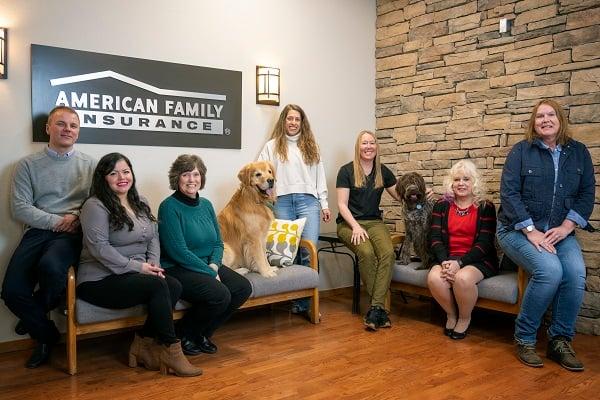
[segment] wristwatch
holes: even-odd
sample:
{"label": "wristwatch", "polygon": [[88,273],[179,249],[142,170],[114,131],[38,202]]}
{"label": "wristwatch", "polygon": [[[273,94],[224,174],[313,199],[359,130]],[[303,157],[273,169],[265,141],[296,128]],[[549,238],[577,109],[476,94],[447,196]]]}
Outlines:
{"label": "wristwatch", "polygon": [[533,232],[534,228],[534,225],[529,225],[525,228],[527,232]]}

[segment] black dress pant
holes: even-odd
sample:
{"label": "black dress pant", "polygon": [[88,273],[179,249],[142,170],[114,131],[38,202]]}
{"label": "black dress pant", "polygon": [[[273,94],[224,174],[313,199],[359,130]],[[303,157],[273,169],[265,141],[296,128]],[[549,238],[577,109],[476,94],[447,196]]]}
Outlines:
{"label": "black dress pant", "polygon": [[210,338],[218,327],[222,325],[249,297],[252,291],[251,285],[247,279],[224,265],[219,270],[220,281],[215,278],[205,274],[189,270],[180,266],[165,268],[166,274],[175,278],[180,282],[183,288],[181,298],[192,304],[192,308],[186,312],[181,324],[181,332],[183,336],[193,339],[203,336]]}
{"label": "black dress pant", "polygon": [[147,306],[148,315],[141,332],[142,336],[155,337],[159,342],[167,344],[175,343],[177,339],[174,329],[172,311],[181,294],[182,288],[180,283],[175,279],[168,276],[164,278],[153,275],[138,273],[127,273],[120,275],[111,275],[98,281],[90,281],[82,283],[77,287],[77,294],[79,298],[87,302],[104,308],[123,309],[142,304]]}
{"label": "black dress pant", "polygon": [[[67,273],[69,266],[77,266],[81,251],[81,234],[60,232],[31,228],[25,232],[8,265],[2,287],[2,298],[9,309],[19,318],[31,337],[41,343],[51,344],[57,341],[59,337],[59,333],[53,321],[48,319],[47,313],[58,306],[66,291]],[[38,290],[34,291],[38,284]]]}

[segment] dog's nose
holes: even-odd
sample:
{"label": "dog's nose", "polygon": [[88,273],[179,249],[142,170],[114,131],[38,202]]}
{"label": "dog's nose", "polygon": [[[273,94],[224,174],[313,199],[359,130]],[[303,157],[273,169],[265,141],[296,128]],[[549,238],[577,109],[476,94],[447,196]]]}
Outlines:
{"label": "dog's nose", "polygon": [[274,184],[274,179],[268,179],[267,181],[269,185],[269,188],[273,188]]}

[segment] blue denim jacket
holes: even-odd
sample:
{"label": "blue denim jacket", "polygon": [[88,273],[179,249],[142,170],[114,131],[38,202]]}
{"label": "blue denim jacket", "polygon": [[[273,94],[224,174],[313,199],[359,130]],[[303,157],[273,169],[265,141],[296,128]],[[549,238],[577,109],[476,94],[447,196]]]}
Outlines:
{"label": "blue denim jacket", "polygon": [[500,191],[501,203],[497,219],[503,224],[514,230],[516,225],[531,218],[536,228],[541,231],[559,226],[570,212],[575,212],[587,222],[592,212],[595,198],[595,179],[591,155],[583,143],[571,139],[563,146],[559,161],[558,175],[555,183],[555,172],[552,157],[548,149],[543,147],[541,141],[537,139],[530,143],[526,140],[521,141],[514,145],[506,159],[501,179]]}

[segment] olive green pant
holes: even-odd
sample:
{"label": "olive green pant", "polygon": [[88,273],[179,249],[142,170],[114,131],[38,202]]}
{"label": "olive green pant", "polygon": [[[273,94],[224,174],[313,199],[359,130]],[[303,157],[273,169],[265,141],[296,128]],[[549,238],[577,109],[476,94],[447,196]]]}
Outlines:
{"label": "olive green pant", "polygon": [[371,299],[371,305],[385,307],[386,295],[389,289],[392,275],[392,268],[395,262],[395,254],[389,231],[382,220],[359,220],[358,222],[367,232],[369,239],[357,245],[351,244],[352,229],[346,222],[342,222],[337,225],[337,233],[338,237],[345,245],[349,249],[357,255],[360,274],[367,291]]}

